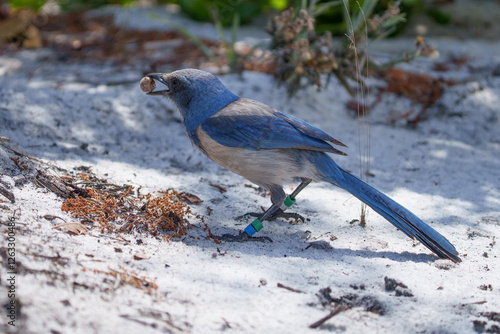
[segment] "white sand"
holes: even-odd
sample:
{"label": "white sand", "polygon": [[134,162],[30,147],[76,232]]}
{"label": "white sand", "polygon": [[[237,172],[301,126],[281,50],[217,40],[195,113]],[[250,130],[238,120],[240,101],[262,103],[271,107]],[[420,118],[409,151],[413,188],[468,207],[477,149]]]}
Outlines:
{"label": "white sand", "polygon": [[[457,264],[436,258],[428,249],[407,237],[371,210],[366,228],[349,222],[360,217],[360,202],[351,195],[328,184],[314,183],[301,193],[293,210],[311,219],[305,223],[267,222],[260,234],[272,238],[273,243],[226,243],[219,245],[205,238],[202,222],[193,216],[189,220],[194,226],[182,240],[166,242],[144,235],[122,235],[126,242],[92,228],[88,235],[72,236],[53,228],[61,220],[49,221],[43,215],[59,216],[67,222],[78,221],[60,210],[63,200],[22,180],[9,158],[14,155],[0,147],[3,186],[10,189],[17,200],[13,204],[1,195],[0,220],[6,224],[9,217],[16,217],[16,260],[20,269],[16,277],[16,300],[21,309],[16,321],[19,333],[156,333],[175,332],[210,333],[305,333],[318,331],[307,327],[329,313],[330,308],[320,305],[319,290],[330,286],[334,298],[356,293],[360,299],[380,301],[385,313],[381,316],[356,306],[327,321],[320,330],[349,333],[473,333],[473,320],[486,321],[486,329],[500,324],[481,316],[480,312],[500,312],[500,108],[499,43],[443,39],[434,41],[444,60],[449,53],[470,56],[470,62],[443,75],[469,81],[446,89],[444,96],[427,111],[428,118],[412,130],[400,123],[386,125],[392,114],[420,108],[402,97],[386,94],[371,115],[371,183],[417,214],[453,242],[464,262]],[[235,220],[237,216],[269,206],[269,198],[246,186],[251,183],[213,164],[190,145],[173,104],[162,98],[147,96],[138,89],[142,68],[122,68],[89,62],[58,63],[50,50],[0,56],[0,133],[23,151],[67,170],[83,165],[115,184],[131,184],[146,191],[159,191],[171,188],[196,194],[204,202],[191,206],[194,212],[204,216],[214,234],[237,233],[253,219]],[[344,106],[350,97],[335,80],[321,93],[307,88],[290,101],[269,75],[245,72],[241,78],[233,74],[220,78],[234,93],[261,101],[306,120],[348,145],[348,157],[336,157],[336,161],[346,169],[359,174],[358,123]],[[159,286],[154,295],[92,269],[121,271],[147,277]],[[414,297],[397,296],[383,289],[385,276],[406,284]],[[0,304],[8,303],[6,284],[8,266],[4,257],[1,267]],[[403,66],[409,70],[431,73],[432,60],[419,60]],[[410,40],[390,40],[380,48],[410,46]],[[0,331],[12,330],[3,308]],[[138,261],[131,258],[139,252],[152,255],[149,260]],[[277,282],[304,292],[298,293],[277,287]],[[223,193],[209,184],[222,185],[228,191]]]}

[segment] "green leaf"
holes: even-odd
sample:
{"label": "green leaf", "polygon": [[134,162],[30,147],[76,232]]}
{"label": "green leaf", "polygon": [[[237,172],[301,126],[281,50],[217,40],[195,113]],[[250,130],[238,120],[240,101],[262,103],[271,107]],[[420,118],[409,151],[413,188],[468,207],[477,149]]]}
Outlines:
{"label": "green leaf", "polygon": [[322,3],[315,6],[314,6],[312,14],[313,17],[315,17],[321,14],[327,10],[333,7],[343,5],[343,4],[342,0],[338,0],[336,1],[330,1],[326,3]]}
{"label": "green leaf", "polygon": [[285,10],[288,4],[288,0],[270,0],[270,6],[275,9],[281,11]]}
{"label": "green leaf", "polygon": [[394,26],[399,23],[401,22],[405,22],[406,20],[406,14],[404,13],[400,13],[402,14],[399,14],[389,18],[389,19],[382,23],[381,26],[383,28],[388,28]]}
{"label": "green leaf", "polygon": [[[365,20],[369,17],[370,17],[374,9],[377,4],[378,0],[365,0],[362,6],[356,16],[353,23],[353,28],[354,32],[359,32],[361,29],[365,24]],[[357,1],[356,0],[358,7],[359,9],[359,2]]]}
{"label": "green leaf", "polygon": [[237,38],[237,34],[239,29],[240,23],[240,17],[238,13],[239,12],[235,12],[233,16],[232,29],[232,37],[231,42],[234,47],[235,42],[236,44]]}
{"label": "green leaf", "polygon": [[199,47],[206,56],[215,63],[217,63],[216,57],[210,48],[201,41],[198,37],[193,34],[189,32],[189,30],[182,26],[170,20],[165,18],[161,18],[155,14],[151,14],[150,17],[159,21],[163,21],[166,24],[170,26],[188,38]]}
{"label": "green leaf", "polygon": [[8,3],[11,7],[16,8],[27,8],[32,10],[36,12],[40,10],[40,8],[44,5],[46,1],[44,0],[9,0]]}

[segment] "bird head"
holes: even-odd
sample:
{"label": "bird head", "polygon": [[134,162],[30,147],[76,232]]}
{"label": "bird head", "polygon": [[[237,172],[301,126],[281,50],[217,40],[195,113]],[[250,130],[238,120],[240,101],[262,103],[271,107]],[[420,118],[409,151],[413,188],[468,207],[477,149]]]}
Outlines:
{"label": "bird head", "polygon": [[149,95],[164,96],[169,98],[174,102],[181,113],[187,126],[197,126],[221,109],[239,98],[231,92],[221,83],[219,79],[210,73],[205,71],[193,69],[185,69],[167,73],[151,73],[146,76],[159,82],[166,86],[166,89],[153,91],[148,93]]}

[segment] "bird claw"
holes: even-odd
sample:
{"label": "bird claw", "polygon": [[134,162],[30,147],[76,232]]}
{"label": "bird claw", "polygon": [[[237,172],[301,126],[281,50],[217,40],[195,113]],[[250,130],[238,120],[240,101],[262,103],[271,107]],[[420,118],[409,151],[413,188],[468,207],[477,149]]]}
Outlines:
{"label": "bird claw", "polygon": [[253,236],[255,237],[250,236],[245,232],[242,233],[238,235],[226,234],[225,234],[217,238],[222,241],[229,242],[247,242],[251,241],[264,242],[273,242],[271,238],[265,236],[257,237]]}
{"label": "bird claw", "polygon": [[[301,215],[297,213],[291,212],[287,212],[281,209],[277,209],[279,210],[274,214],[267,218],[265,219],[268,221],[273,221],[279,218],[289,219],[300,220],[304,223],[305,222],[305,218]],[[249,212],[235,218],[239,220],[243,219],[246,216],[257,217],[261,217],[263,213],[259,213]]]}

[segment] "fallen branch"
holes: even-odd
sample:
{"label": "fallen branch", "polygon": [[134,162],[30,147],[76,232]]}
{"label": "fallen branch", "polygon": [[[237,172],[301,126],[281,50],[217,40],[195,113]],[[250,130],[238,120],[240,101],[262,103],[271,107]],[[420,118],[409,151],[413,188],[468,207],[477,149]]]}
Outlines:
{"label": "fallen branch", "polygon": [[277,283],[277,287],[280,288],[281,288],[297,293],[306,293],[300,290],[289,287],[284,285],[280,283]]}
{"label": "fallen branch", "polygon": [[309,328],[316,328],[324,324],[324,323],[338,314],[348,309],[348,307],[339,305],[327,315],[310,325]]}
{"label": "fallen branch", "polygon": [[7,199],[11,201],[11,203],[15,203],[15,199],[14,194],[5,188],[0,184],[0,194],[7,198]]}
{"label": "fallen branch", "polygon": [[37,169],[37,173],[34,179],[34,183],[49,190],[59,196],[63,198],[89,197],[87,190],[78,187],[70,183],[65,181],[61,178],[53,175],[51,175],[41,169]]}

